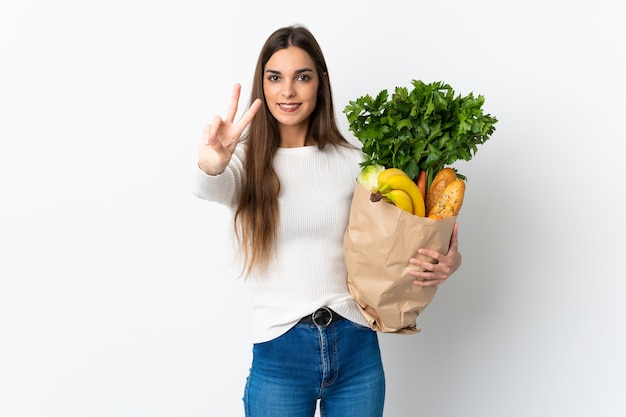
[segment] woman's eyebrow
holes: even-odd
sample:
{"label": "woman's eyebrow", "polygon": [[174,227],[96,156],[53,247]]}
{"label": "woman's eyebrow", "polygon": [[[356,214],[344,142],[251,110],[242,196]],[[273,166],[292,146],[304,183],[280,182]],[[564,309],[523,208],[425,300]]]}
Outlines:
{"label": "woman's eyebrow", "polygon": [[[312,72],[314,71],[310,68],[306,67],[305,68],[299,69],[295,71],[295,74],[300,74],[306,72]],[[280,75],[281,73],[280,71],[271,69],[266,69],[266,71],[264,72],[268,73]]]}

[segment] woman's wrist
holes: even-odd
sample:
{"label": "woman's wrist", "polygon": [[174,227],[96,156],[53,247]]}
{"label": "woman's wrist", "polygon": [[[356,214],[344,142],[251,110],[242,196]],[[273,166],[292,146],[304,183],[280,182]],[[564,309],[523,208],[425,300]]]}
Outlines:
{"label": "woman's wrist", "polygon": [[219,175],[224,172],[225,168],[219,169],[217,169],[209,167],[203,167],[199,162],[198,164],[198,168],[204,172],[206,174],[211,176],[215,176]]}

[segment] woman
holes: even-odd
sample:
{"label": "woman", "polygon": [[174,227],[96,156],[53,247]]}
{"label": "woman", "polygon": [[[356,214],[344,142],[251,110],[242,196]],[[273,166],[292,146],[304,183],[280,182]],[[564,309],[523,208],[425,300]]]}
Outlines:
{"label": "woman", "polygon": [[[312,34],[305,27],[280,28],[268,38],[261,51],[255,70],[250,106],[238,122],[234,122],[240,95],[240,85],[235,85],[226,117],[217,116],[204,129],[199,151],[196,195],[201,198],[222,203],[232,208],[237,241],[241,250],[244,272],[253,288],[253,358],[243,397],[246,416],[268,416],[313,417],[319,398],[321,417],[382,416],[385,388],[385,380],[376,332],[370,329],[347,288],[342,243],[347,224],[355,179],[359,175],[362,153],[342,136],[336,124],[327,67],[321,49]],[[425,272],[414,271],[415,285],[435,285],[443,282],[461,266],[455,227],[448,254],[425,250],[420,252],[434,259],[433,263],[412,259],[406,262],[421,267]]]}

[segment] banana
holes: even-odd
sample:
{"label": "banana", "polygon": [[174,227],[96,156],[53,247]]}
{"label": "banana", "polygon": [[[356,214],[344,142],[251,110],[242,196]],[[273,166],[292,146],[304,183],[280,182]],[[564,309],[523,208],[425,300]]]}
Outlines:
{"label": "banana", "polygon": [[385,182],[379,182],[378,187],[378,191],[383,195],[392,190],[401,190],[408,194],[411,200],[413,208],[413,214],[421,217],[425,216],[425,208],[424,199],[422,196],[416,183],[403,173],[404,174],[396,174],[388,177]]}
{"label": "banana", "polygon": [[378,184],[379,186],[387,181],[389,177],[400,174],[403,175],[407,175],[403,170],[396,168],[387,168],[385,169],[379,173],[378,178]]}
{"label": "banana", "polygon": [[409,195],[403,190],[398,189],[394,189],[385,193],[381,193],[382,197],[385,201],[389,202],[395,205],[399,208],[410,213],[413,213],[413,204],[411,199]]}

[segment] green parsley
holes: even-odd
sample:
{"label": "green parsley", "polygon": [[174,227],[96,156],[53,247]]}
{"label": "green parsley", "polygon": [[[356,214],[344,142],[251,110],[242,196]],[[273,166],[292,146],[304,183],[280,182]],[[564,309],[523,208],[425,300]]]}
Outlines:
{"label": "green parsley", "polygon": [[[364,167],[375,164],[403,169],[414,181],[421,169],[427,171],[427,185],[429,188],[435,175],[443,168],[451,165],[458,160],[470,160],[477,150],[477,146],[488,140],[495,130],[496,117],[483,113],[484,96],[470,94],[464,96],[456,95],[450,85],[440,82],[427,83],[413,79],[411,92],[405,87],[397,87],[390,98],[387,90],[381,90],[375,98],[366,95],[349,102],[344,111],[349,123],[349,129],[362,144],[365,160],[361,165]],[[466,179],[463,175],[457,172],[459,178]]]}

